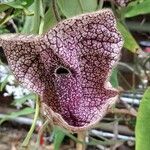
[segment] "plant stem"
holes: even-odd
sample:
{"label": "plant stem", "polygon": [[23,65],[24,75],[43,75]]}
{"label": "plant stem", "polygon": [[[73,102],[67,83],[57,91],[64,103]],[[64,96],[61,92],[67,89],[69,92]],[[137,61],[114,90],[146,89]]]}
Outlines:
{"label": "plant stem", "polygon": [[39,111],[39,107],[40,103],[39,105],[39,99],[37,95],[36,101],[36,105],[34,119],[30,129],[25,139],[22,144],[22,147],[27,147],[29,143],[31,137],[34,131],[36,124],[37,118],[38,120]]}
{"label": "plant stem", "polygon": [[104,0],[100,0],[99,5],[97,9],[102,9],[103,8]]}
{"label": "plant stem", "polygon": [[84,143],[77,143],[76,146],[76,150],[85,150],[85,143],[84,145],[85,142],[86,132],[80,132],[76,135],[78,135],[78,140]]}
{"label": "plant stem", "polygon": [[39,34],[42,34],[44,29],[44,9],[43,2],[44,1],[40,0],[40,19],[41,17],[39,28]]}
{"label": "plant stem", "polygon": [[57,7],[56,0],[52,0],[52,6],[55,17],[58,22],[61,21],[61,18],[57,9]]}
{"label": "plant stem", "polygon": [[33,20],[34,18],[33,23],[33,31],[31,31],[35,34],[38,34],[39,33],[40,19],[40,0],[34,0],[34,16]]}

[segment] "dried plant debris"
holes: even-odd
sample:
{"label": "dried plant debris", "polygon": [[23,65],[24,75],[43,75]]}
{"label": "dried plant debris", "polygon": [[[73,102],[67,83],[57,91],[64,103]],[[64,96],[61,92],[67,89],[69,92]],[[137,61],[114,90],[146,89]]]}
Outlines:
{"label": "dried plant debris", "polygon": [[132,0],[114,0],[115,3],[119,6],[123,7],[127,6],[127,4]]}
{"label": "dried plant debris", "polygon": [[49,30],[46,34],[39,36],[27,35],[29,36],[21,35],[0,35],[0,43],[4,50],[13,73],[23,86],[39,94],[41,98],[41,103],[42,109],[47,118],[54,121],[53,123],[61,126],[71,131],[76,132],[88,129],[100,121],[106,112],[108,107],[117,100],[118,95],[118,91],[112,87],[108,80],[112,70],[118,61],[120,56],[120,52],[123,45],[122,37],[116,28],[116,21],[112,11],[108,9],[105,9],[100,11],[79,16],[65,20],[57,24],[54,28]]}

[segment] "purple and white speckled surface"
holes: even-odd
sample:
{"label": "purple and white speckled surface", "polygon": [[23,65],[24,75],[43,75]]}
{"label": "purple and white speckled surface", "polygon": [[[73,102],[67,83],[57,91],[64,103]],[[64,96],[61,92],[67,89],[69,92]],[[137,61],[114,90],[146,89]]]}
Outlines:
{"label": "purple and white speckled surface", "polygon": [[57,24],[54,28],[49,30],[45,35],[40,36],[8,35],[0,36],[0,42],[5,52],[12,71],[20,83],[27,88],[40,95],[43,110],[48,118],[56,124],[75,132],[88,129],[99,121],[103,117],[111,103],[117,99],[118,91],[112,88],[108,80],[112,69],[116,64],[119,59],[121,49],[123,45],[122,37],[116,28],[116,23],[115,18],[111,10],[105,8],[104,10],[79,16],[65,20]]}

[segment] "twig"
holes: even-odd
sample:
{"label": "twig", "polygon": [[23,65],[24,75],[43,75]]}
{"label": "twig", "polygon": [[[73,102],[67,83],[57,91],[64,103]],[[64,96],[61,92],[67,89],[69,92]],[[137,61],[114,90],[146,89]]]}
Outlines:
{"label": "twig", "polygon": [[108,113],[119,114],[129,115],[136,116],[136,115],[135,111],[134,113],[130,111],[132,110],[123,109],[113,108],[115,109],[110,109],[109,108]]}
{"label": "twig", "polygon": [[121,102],[124,104],[124,105],[129,111],[132,115],[136,117],[137,115],[137,111],[130,105],[124,101]]}
{"label": "twig", "polygon": [[[114,138],[113,136],[112,139],[112,140],[116,141],[118,136],[118,124],[117,115],[114,116],[115,121],[113,127]],[[115,149],[116,145],[115,143],[113,146],[112,144],[111,150],[115,150],[116,148]]]}
{"label": "twig", "polygon": [[133,88],[131,86],[127,80],[122,74],[119,70],[118,73],[119,75],[128,87],[129,89]]}
{"label": "twig", "polygon": [[[98,125],[97,124],[95,128],[99,130],[109,132],[113,132],[113,122],[109,123],[100,122]],[[121,134],[130,136],[134,136],[134,131],[133,131],[126,126],[124,125],[118,125],[118,134]]]}
{"label": "twig", "polygon": [[40,139],[43,133],[49,122],[49,120],[46,120],[42,126],[41,127],[38,134],[36,146],[37,146],[37,149],[40,145]]}
{"label": "twig", "polygon": [[135,68],[134,68],[128,64],[122,62],[118,62],[118,66],[121,66],[126,68],[132,72],[133,72],[138,76],[140,76],[139,72],[136,71]]}

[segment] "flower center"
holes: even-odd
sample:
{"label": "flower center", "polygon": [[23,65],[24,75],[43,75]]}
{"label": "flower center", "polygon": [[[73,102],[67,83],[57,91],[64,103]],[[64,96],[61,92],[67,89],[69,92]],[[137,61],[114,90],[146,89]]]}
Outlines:
{"label": "flower center", "polygon": [[66,75],[70,73],[70,71],[66,68],[61,66],[59,67],[55,70],[56,75]]}

